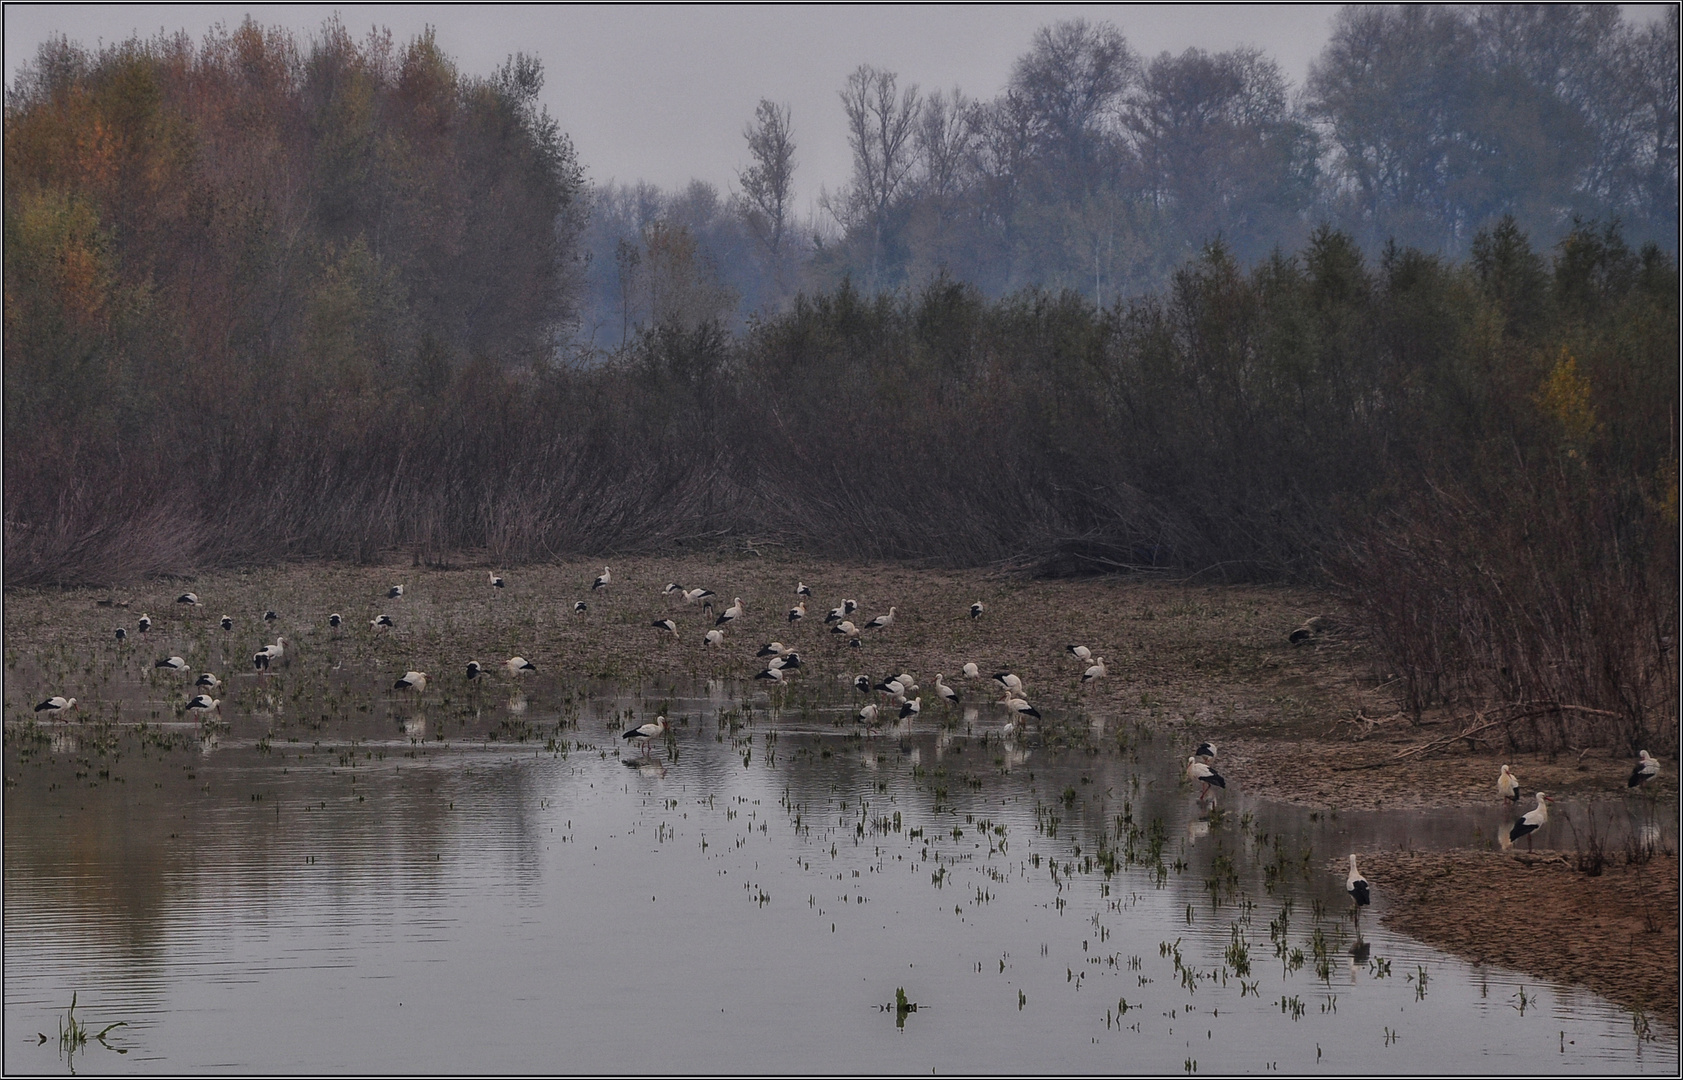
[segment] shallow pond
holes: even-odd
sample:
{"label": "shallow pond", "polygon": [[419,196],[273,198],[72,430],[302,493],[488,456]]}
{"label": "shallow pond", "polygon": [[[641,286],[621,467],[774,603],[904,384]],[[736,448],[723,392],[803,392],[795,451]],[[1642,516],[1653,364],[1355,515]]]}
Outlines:
{"label": "shallow pond", "polygon": [[[5,758],[5,1068],[9,1071],[203,1071],[1024,1072],[1301,1071],[1676,1072],[1677,1040],[1589,992],[1462,962],[1382,928],[1383,894],[1354,926],[1336,861],[1350,851],[1480,844],[1503,828],[1506,810],[1320,814],[1246,798],[1242,778],[1211,804],[1180,779],[1187,750],[1135,729],[1059,717],[1005,740],[1002,710],[987,704],[865,734],[852,721],[852,691],[816,677],[777,698],[718,684],[615,688],[441,679],[417,700],[347,674],[316,684],[285,675],[234,679],[219,722],[204,727],[179,714],[180,688],[151,676],[69,722],[33,724],[10,713]],[[74,992],[79,1022],[125,1025],[68,1053],[56,1034]],[[674,729],[642,752],[618,732],[664,711]],[[1636,803],[1626,820],[1653,827]],[[1589,810],[1560,804],[1562,822]]]}

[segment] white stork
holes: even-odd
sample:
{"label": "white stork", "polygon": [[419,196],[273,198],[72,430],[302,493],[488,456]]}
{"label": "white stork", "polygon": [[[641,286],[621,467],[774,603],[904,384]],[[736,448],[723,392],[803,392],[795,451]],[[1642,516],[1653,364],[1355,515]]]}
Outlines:
{"label": "white stork", "polygon": [[1650,781],[1660,773],[1660,762],[1646,750],[1639,750],[1639,762],[1634,768],[1627,782],[1627,787],[1638,787]]}
{"label": "white stork", "polygon": [[1021,694],[1023,690],[1023,684],[1019,677],[1009,672],[1000,672],[995,674],[994,679],[999,682],[1008,691],[1014,694]]}
{"label": "white stork", "polygon": [[662,591],[662,596],[669,596],[675,593],[679,594],[681,598],[686,591],[682,585],[675,582],[669,582]]}
{"label": "white stork", "polygon": [[1517,778],[1512,772],[1509,765],[1503,764],[1498,777],[1498,790],[1505,801],[1517,801],[1520,795],[1520,783]]}
{"label": "white stork", "polygon": [[798,652],[791,650],[781,656],[773,658],[767,664],[767,668],[789,671],[802,668],[802,662]]}
{"label": "white stork", "polygon": [[980,618],[985,609],[984,604],[979,600],[970,605],[970,616],[973,621]]}
{"label": "white stork", "polygon": [[148,615],[143,613],[137,623],[137,626],[140,633],[145,633],[149,631],[152,625],[152,621]]}
{"label": "white stork", "polygon": [[596,577],[592,585],[593,591],[605,588],[611,583],[611,572],[608,566],[604,566],[602,574]]}
{"label": "white stork", "polygon": [[1357,868],[1357,856],[1352,853],[1349,857],[1349,872],[1347,878],[1346,888],[1355,905],[1355,911],[1358,918],[1360,908],[1369,905],[1371,900],[1370,883],[1362,876]]}
{"label": "white stork", "polygon": [[773,657],[786,655],[790,650],[784,646],[781,642],[774,641],[766,644],[756,653],[756,657],[761,658]]}
{"label": "white stork", "polygon": [[1086,669],[1081,679],[1081,684],[1086,684],[1095,679],[1105,676],[1107,673],[1103,657],[1099,657],[1094,664]]}
{"label": "white stork", "polygon": [[909,673],[903,672],[894,677],[904,686],[904,693],[908,695],[915,694],[921,689],[916,682],[914,676]]}
{"label": "white stork", "polygon": [[515,656],[504,662],[505,669],[510,676],[518,676],[537,672],[536,666],[521,656]]}
{"label": "white stork", "polygon": [[202,687],[211,692],[216,691],[221,685],[221,681],[214,673],[204,672],[199,675],[194,684],[196,686]]}
{"label": "white stork", "polygon": [[830,610],[825,617],[824,621],[826,624],[833,625],[842,621],[846,614],[841,606],[839,606]]}
{"label": "white stork", "polygon": [[789,623],[793,624],[806,616],[806,609],[804,601],[798,603],[793,607],[789,609],[787,616]]}
{"label": "white stork", "polygon": [[200,694],[193,696],[186,707],[186,711],[207,711],[219,709],[220,699],[213,698],[208,694]]}
{"label": "white stork", "polygon": [[972,679],[980,677],[979,667],[973,662],[966,662],[961,669],[964,677]]}
{"label": "white stork", "polygon": [[191,606],[197,606],[200,602],[196,593],[189,591],[182,594],[176,598],[176,603]]}
{"label": "white stork", "polygon": [[221,628],[226,631],[231,631],[233,628],[233,621],[231,617],[227,615],[223,615],[220,620]]}
{"label": "white stork", "polygon": [[388,589],[387,599],[400,599],[403,597],[405,588],[403,584],[395,584]]}
{"label": "white stork", "polygon": [[1208,763],[1212,761],[1218,756],[1216,748],[1214,744],[1205,740],[1199,744],[1194,756]]}
{"label": "white stork", "polygon": [[785,675],[781,667],[768,667],[753,677],[757,680],[765,680],[780,684],[784,683]]}
{"label": "white stork", "polygon": [[575,602],[572,610],[575,615],[582,615],[588,612],[588,604],[584,601],[580,600]]}
{"label": "white stork", "polygon": [[857,601],[850,599],[844,599],[842,607],[844,616],[852,614],[858,607]]}
{"label": "white stork", "polygon": [[935,682],[935,689],[938,695],[949,705],[959,705],[961,701],[960,695],[952,688],[943,682],[944,675],[938,672]]}
{"label": "white stork", "polygon": [[284,637],[277,637],[276,643],[265,646],[253,656],[254,666],[261,670],[269,669],[272,664],[283,659],[285,655]]}
{"label": "white stork", "polygon": [[709,646],[721,646],[725,639],[725,632],[716,628],[708,630],[704,636],[704,645]]}
{"label": "white stork", "polygon": [[473,681],[479,678],[484,674],[484,670],[482,666],[479,662],[470,660],[466,667],[466,677],[469,681]]}
{"label": "white stork", "polygon": [[1509,842],[1511,843],[1523,837],[1529,837],[1548,822],[1547,804],[1554,801],[1539,790],[1536,794],[1537,806],[1518,819],[1509,833]]}
{"label": "white stork", "polygon": [[278,620],[278,613],[273,609],[267,609],[263,617],[265,622],[273,622]]}
{"label": "white stork", "polygon": [[716,595],[713,591],[703,588],[698,587],[689,590],[683,593],[683,599],[688,604],[694,604],[700,601],[709,599]]}
{"label": "white stork", "polygon": [[874,689],[898,701],[904,701],[905,686],[896,678],[886,678],[881,682],[875,685]]}
{"label": "white stork", "polygon": [[868,727],[875,727],[877,723],[879,710],[877,705],[873,703],[862,707],[856,715],[857,719]]}
{"label": "white stork", "polygon": [[628,741],[640,740],[645,755],[649,752],[650,740],[665,733],[669,730],[669,724],[664,716],[658,716],[655,720],[627,730],[622,734],[622,738]]}
{"label": "white stork", "polygon": [[1033,716],[1037,720],[1042,719],[1037,710],[1025,699],[1008,692],[1007,697],[1000,702],[1004,707],[1018,717],[1025,715]]}
{"label": "white stork", "polygon": [[1079,660],[1084,661],[1091,659],[1092,654],[1090,649],[1086,645],[1071,644],[1066,647],[1066,651],[1075,657]]}
{"label": "white stork", "polygon": [[1226,789],[1226,780],[1210,766],[1200,761],[1195,755],[1188,759],[1186,774],[1188,780],[1201,783],[1199,798],[1201,800],[1207,796],[1212,786]]}
{"label": "white stork", "polygon": [[501,590],[507,586],[504,578],[493,571],[488,571],[489,583],[490,586]]}
{"label": "white stork", "polygon": [[867,629],[886,629],[893,624],[896,608],[892,606],[887,614],[878,616],[872,619],[866,626]]}
{"label": "white stork", "polygon": [[833,634],[844,635],[850,638],[857,639],[859,632],[858,628],[850,621],[845,619],[830,628]]}
{"label": "white stork", "polygon": [[383,613],[371,621],[371,628],[375,630],[387,630],[393,628],[395,625],[394,621],[387,615]]}
{"label": "white stork", "polygon": [[715,621],[715,626],[722,626],[742,616],[745,611],[740,597],[734,597],[732,605],[724,610]]}
{"label": "white stork", "polygon": [[115,639],[120,642],[126,640],[127,636],[127,630],[120,626],[115,629]]}
{"label": "white stork", "polygon": [[798,581],[797,586],[796,595],[800,598],[809,598],[812,594],[810,588],[805,586],[804,582]]}
{"label": "white stork", "polygon": [[36,705],[34,711],[39,712],[45,711],[52,712],[61,712],[71,710],[76,708],[77,699],[73,697],[67,698],[60,696],[52,696]]}
{"label": "white stork", "polygon": [[899,714],[899,719],[904,720],[917,717],[921,711],[921,697],[915,697],[902,703]]}
{"label": "white stork", "polygon": [[330,628],[336,629],[342,626],[343,619],[340,613],[335,612],[329,614],[328,621]]}
{"label": "white stork", "polygon": [[427,673],[419,671],[410,670],[394,682],[393,690],[414,690],[417,694],[424,693],[428,679]]}
{"label": "white stork", "polygon": [[155,668],[167,669],[173,671],[181,671],[186,670],[189,666],[185,660],[178,656],[171,656],[155,662]]}
{"label": "white stork", "polygon": [[651,621],[651,627],[670,633],[675,640],[679,637],[676,623],[670,619]]}

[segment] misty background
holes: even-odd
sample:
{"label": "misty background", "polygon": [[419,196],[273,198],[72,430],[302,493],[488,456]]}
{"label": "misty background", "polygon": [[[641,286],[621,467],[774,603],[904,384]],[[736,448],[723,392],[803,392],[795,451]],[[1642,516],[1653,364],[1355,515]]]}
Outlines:
{"label": "misty background", "polygon": [[[1678,8],[1641,20],[1606,5],[1311,8],[1327,29],[1297,75],[1267,49],[1220,38],[1149,48],[1120,22],[1011,8],[1027,25],[990,82],[958,84],[948,68],[847,46],[884,15],[825,11],[858,27],[755,50],[834,72],[819,109],[744,79],[738,106],[709,141],[729,175],[656,182],[606,180],[570,134],[580,113],[623,114],[600,89],[555,101],[553,60],[522,47],[470,66],[445,28],[408,33],[250,21],[87,42],[48,34],[15,69],[8,7],[4,209],[4,549],[7,586],[87,585],[299,557],[505,566],[574,553],[782,548],[821,557],[1006,568],[1043,574],[1138,573],[1207,581],[1296,580],[1339,591],[1416,717],[1432,703],[1514,707],[1533,745],[1676,747],[1678,580]],[[724,26],[764,17],[768,35],[805,12],[726,10]],[[638,8],[615,26],[712,15]]]}

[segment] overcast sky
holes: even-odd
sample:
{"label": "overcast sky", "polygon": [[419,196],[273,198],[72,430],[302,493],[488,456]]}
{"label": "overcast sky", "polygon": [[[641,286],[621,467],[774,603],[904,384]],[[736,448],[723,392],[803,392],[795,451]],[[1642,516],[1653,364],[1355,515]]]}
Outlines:
{"label": "overcast sky", "polygon": [[[1076,16],[1118,25],[1136,51],[1148,57],[1194,46],[1214,51],[1253,44],[1275,58],[1296,85],[1328,37],[1335,6],[1170,6],[1136,5],[769,7],[521,7],[421,5],[12,5],[4,7],[6,84],[49,35],[61,34],[90,47],[140,34],[185,30],[197,37],[218,21],[234,26],[246,16],[310,34],[336,12],[357,36],[377,25],[390,28],[400,42],[434,25],[440,46],[468,73],[486,74],[517,50],[540,57],[548,74],[543,99],[573,140],[591,180],[647,181],[671,188],[697,177],[729,189],[747,157],[742,131],[761,96],[791,105],[797,152],[798,201],[809,207],[821,186],[845,182],[851,168],[838,90],[856,66],[869,62],[929,89],[959,86],[974,97],[989,98],[1000,90],[1037,27]],[[1636,18],[1656,18],[1661,4],[1626,10]]]}

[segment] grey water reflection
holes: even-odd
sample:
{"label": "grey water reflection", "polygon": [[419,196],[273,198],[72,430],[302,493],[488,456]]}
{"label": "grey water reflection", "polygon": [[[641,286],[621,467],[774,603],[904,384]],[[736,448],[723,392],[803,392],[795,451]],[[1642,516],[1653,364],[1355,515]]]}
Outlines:
{"label": "grey water reflection", "polygon": [[[52,1033],[74,990],[83,1020],[129,1024],[78,1053],[77,1068],[119,1072],[184,1070],[1043,1071],[1458,1070],[1471,1064],[1538,1071],[1676,1071],[1676,1036],[1638,1038],[1630,1015],[1593,994],[1455,960],[1363,918],[1358,938],[1333,860],[1352,850],[1480,844],[1502,825],[1504,809],[1316,815],[1244,796],[1242,774],[1218,802],[1200,805],[1180,777],[1185,750],[1136,731],[1102,727],[1077,740],[1057,719],[1004,740],[1002,710],[985,708],[862,734],[845,691],[737,701],[728,685],[569,688],[540,680],[405,699],[349,677],[300,699],[249,687],[218,728],[180,722],[163,710],[143,727],[61,724],[34,740],[10,731],[5,756],[5,1013],[7,1033]],[[7,1038],[8,1071],[67,1069],[55,1040]],[[617,733],[663,711],[674,731],[641,753]],[[895,1014],[897,988],[920,1009]]]}

